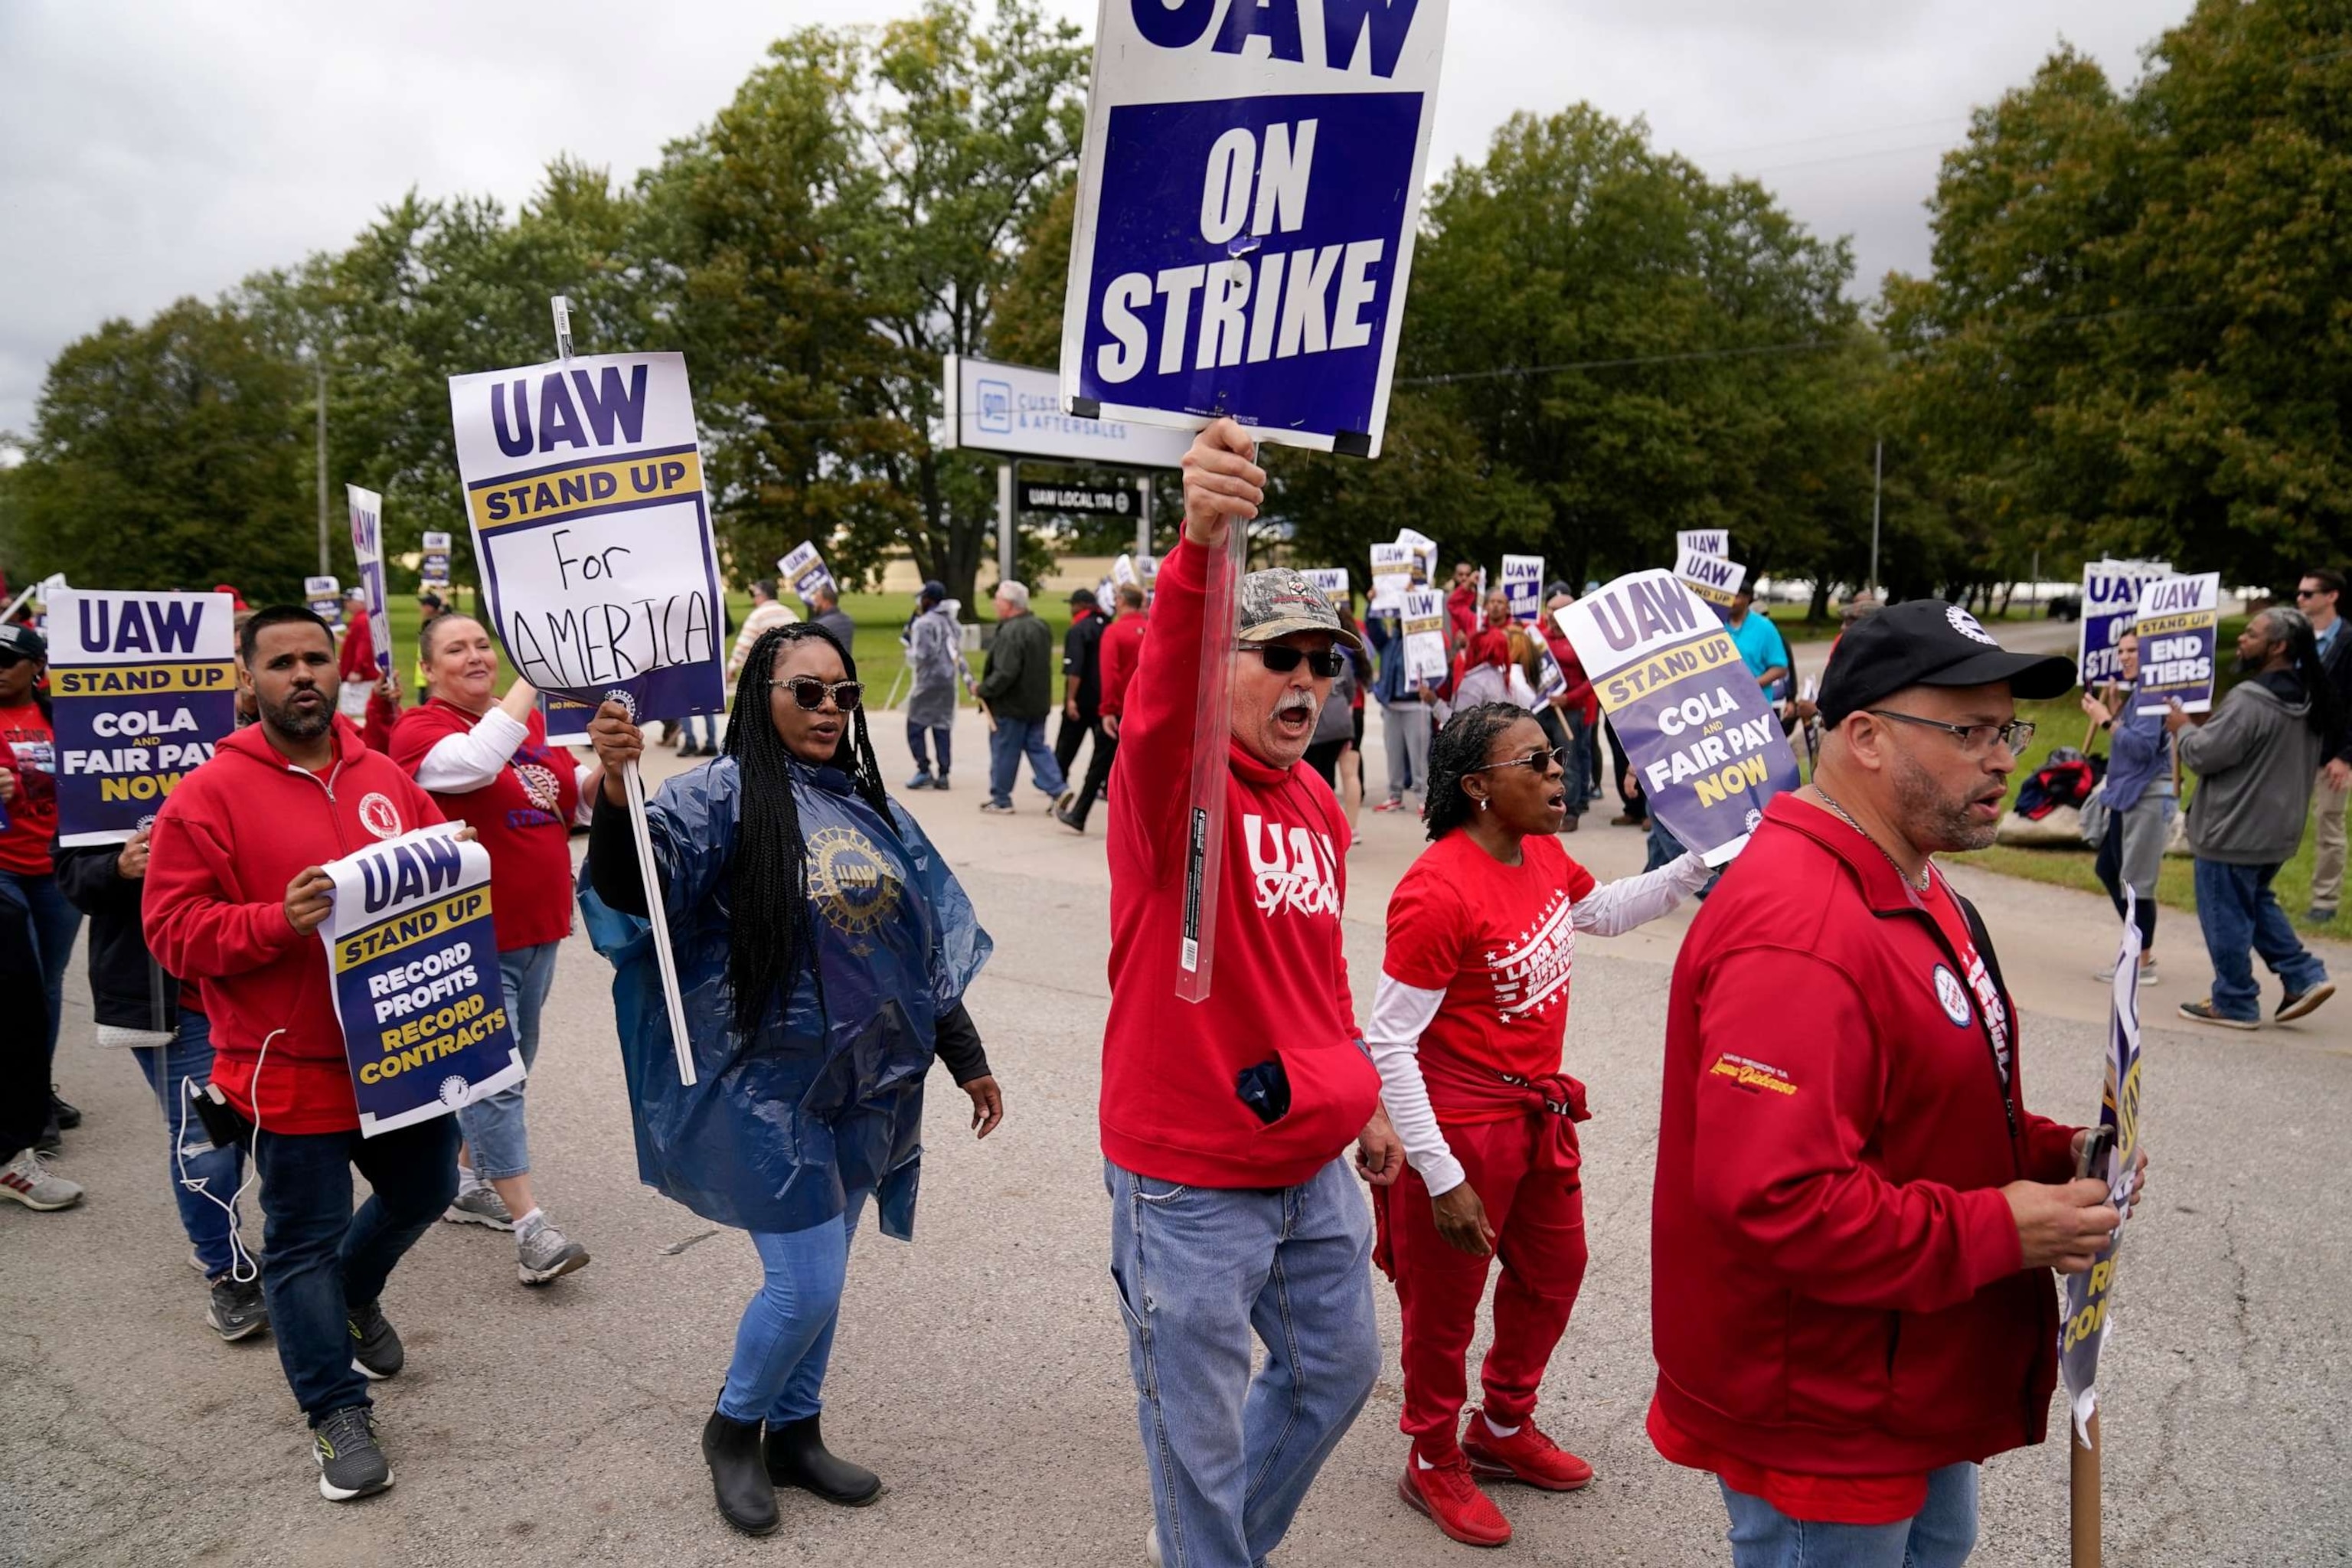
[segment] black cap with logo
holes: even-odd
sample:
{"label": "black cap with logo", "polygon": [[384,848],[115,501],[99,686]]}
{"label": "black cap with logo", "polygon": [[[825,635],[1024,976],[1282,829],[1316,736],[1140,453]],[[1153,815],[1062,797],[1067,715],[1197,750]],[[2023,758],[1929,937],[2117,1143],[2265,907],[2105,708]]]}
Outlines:
{"label": "black cap with logo", "polygon": [[17,658],[39,660],[47,658],[47,649],[46,641],[41,635],[31,627],[18,623],[0,624],[0,650]]}
{"label": "black cap with logo", "polygon": [[1913,685],[1959,688],[2006,682],[2015,698],[2033,700],[2059,697],[2073,688],[2076,679],[2074,661],[2063,656],[2007,652],[1968,610],[1937,599],[1919,599],[1891,605],[1853,625],[1844,631],[1821,684],[1817,705],[1822,722],[1833,728],[1845,718]]}

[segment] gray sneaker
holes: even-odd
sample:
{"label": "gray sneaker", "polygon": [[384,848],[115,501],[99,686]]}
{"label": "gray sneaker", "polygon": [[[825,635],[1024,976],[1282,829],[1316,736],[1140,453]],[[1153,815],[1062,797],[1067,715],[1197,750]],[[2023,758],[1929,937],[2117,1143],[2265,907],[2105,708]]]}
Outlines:
{"label": "gray sneaker", "polygon": [[320,1468],[320,1492],[329,1500],[344,1501],[388,1489],[394,1479],[377,1440],[372,1413],[365,1406],[351,1405],[331,1413],[313,1431],[314,1458]]}
{"label": "gray sneaker", "polygon": [[0,1166],[0,1195],[40,1212],[65,1209],[80,1202],[85,1193],[81,1185],[50,1173],[39,1152],[26,1148]]}
{"label": "gray sneaker", "polygon": [[[2152,961],[2139,965],[2138,984],[2143,986],[2151,986],[2160,983],[2160,976],[2157,964]],[[2116,973],[2116,965],[2110,963],[2095,972],[2095,978],[2103,983],[2112,983]]]}
{"label": "gray sneaker", "polygon": [[585,1248],[571,1241],[551,1222],[543,1220],[517,1236],[519,1279],[527,1286],[541,1286],[587,1265],[592,1259]]}
{"label": "gray sneaker", "polygon": [[515,1228],[513,1216],[495,1188],[486,1181],[470,1186],[461,1186],[457,1197],[445,1212],[444,1221],[483,1225],[497,1230],[510,1232]]}
{"label": "gray sneaker", "polygon": [[234,1342],[267,1330],[270,1321],[259,1278],[238,1281],[231,1272],[210,1284],[206,1322],[226,1342]]}

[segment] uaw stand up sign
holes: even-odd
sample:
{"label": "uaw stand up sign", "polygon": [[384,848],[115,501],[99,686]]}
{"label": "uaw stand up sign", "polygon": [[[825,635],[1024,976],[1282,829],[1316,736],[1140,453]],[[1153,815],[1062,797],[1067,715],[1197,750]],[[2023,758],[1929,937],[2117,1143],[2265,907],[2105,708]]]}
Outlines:
{"label": "uaw stand up sign", "polygon": [[491,907],[488,853],[477,842],[457,839],[456,825],[436,825],[383,841],[323,867],[333,883],[332,909],[320,930],[329,957],[335,1009],[342,1029],[362,1134],[369,1137],[449,1112],[521,1080],[526,1072],[504,1005]]}
{"label": "uaw stand up sign", "polygon": [[53,700],[59,844],[67,847],[126,841],[160,809],[162,803],[189,770],[210,759],[217,743],[235,730],[234,603],[226,594],[153,593],[61,588],[48,601],[49,685]]}
{"label": "uaw stand up sign", "polygon": [[1656,569],[1625,575],[1557,612],[1557,619],[1581,661],[1654,810],[1675,837],[1715,867],[1737,856],[1772,795],[1799,786],[1798,768],[1771,704],[1742,660],[1722,622],[1674,573]]}

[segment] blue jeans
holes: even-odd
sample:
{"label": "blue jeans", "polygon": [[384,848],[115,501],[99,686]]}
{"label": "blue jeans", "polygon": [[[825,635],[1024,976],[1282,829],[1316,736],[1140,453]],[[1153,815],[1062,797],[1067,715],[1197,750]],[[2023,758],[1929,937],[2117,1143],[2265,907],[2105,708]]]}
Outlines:
{"label": "blue jeans", "polygon": [[907,737],[910,752],[919,774],[934,773],[927,754],[927,742],[935,742],[939,759],[935,777],[946,777],[950,771],[952,729],[949,726],[926,726],[910,719],[907,724]]}
{"label": "blue jeans", "polygon": [[512,1178],[530,1170],[525,1121],[525,1089],[535,1063],[544,1005],[553,981],[560,942],[502,952],[499,958],[504,1004],[525,1068],[525,1079],[481,1100],[460,1107],[456,1113],[474,1173],[484,1180]]}
{"label": "blue jeans", "polygon": [[2280,866],[2231,864],[2200,858],[2194,860],[2194,887],[2199,921],[2214,971],[2210,999],[2216,1011],[2226,1018],[2259,1021],[2261,992],[2253,973],[2250,952],[2258,953],[2284,984],[2287,996],[2299,995],[2327,978],[2324,963],[2304,947],[2271,888]]}
{"label": "blue jeans", "polygon": [[[1281,1542],[1308,1488],[1370,1394],[1381,1362],[1368,1260],[1373,1234],[1369,1206],[1346,1160],[1337,1158],[1307,1184],[1279,1189],[1219,1189],[1174,1185],[1105,1163],[1113,1211],[1111,1271],[1122,1305],[1160,1550],[1171,1568],[1242,1568],[1262,1562]],[[1251,1377],[1253,1332],[1267,1351],[1264,1369]]]}
{"label": "blue jeans", "polygon": [[52,1064],[60,1027],[64,978],[83,916],[64,896],[54,875],[32,875],[0,869],[0,896],[25,906],[48,1007],[48,1024],[44,1060]]}
{"label": "blue jeans", "polygon": [[[237,1223],[228,1208],[244,1179],[244,1152],[238,1145],[215,1146],[186,1100],[185,1083],[209,1084],[214,1061],[208,1017],[183,1006],[173,1042],[163,1047],[136,1048],[132,1054],[161,1103],[167,1131],[167,1174],[184,1231],[209,1279],[216,1280],[232,1268],[233,1257],[230,1237]],[[205,1190],[196,1193],[182,1184],[202,1181]]]}
{"label": "blue jeans", "polygon": [[1591,726],[1585,722],[1581,710],[1553,710],[1569,737],[1569,755],[1564,765],[1567,810],[1571,816],[1580,816],[1589,809],[1593,795],[1591,781],[1591,753],[1595,740]]}
{"label": "blue jeans", "polygon": [[1011,719],[999,715],[990,737],[991,763],[990,794],[992,803],[1010,806],[1020,760],[1024,754],[1030,762],[1034,781],[1049,798],[1058,797],[1066,786],[1065,777],[1047,740],[1045,721]]}
{"label": "blue jeans", "polygon": [[[353,1365],[346,1310],[378,1300],[395,1264],[451,1203],[456,1191],[455,1157],[458,1131],[451,1116],[442,1116],[364,1139],[357,1130],[309,1135],[258,1131],[254,1139],[268,1261],[262,1281],[281,1363],[291,1391],[313,1427],[338,1408],[370,1405],[367,1379]],[[351,1172],[355,1164],[374,1191],[354,1214]]]}
{"label": "blue jeans", "polygon": [[846,1262],[864,1194],[856,1194],[844,1215],[808,1229],[789,1233],[751,1232],[765,1279],[740,1319],[735,1350],[717,1406],[720,1413],[736,1421],[765,1420],[772,1426],[818,1415],[845,1279]]}
{"label": "blue jeans", "polygon": [[1920,1512],[1909,1521],[1874,1527],[1793,1521],[1764,1500],[1721,1486],[1730,1520],[1729,1538],[1735,1568],[1958,1568],[1970,1554],[1977,1534],[1979,1466],[1965,1461],[1929,1472],[1927,1500]]}
{"label": "blue jeans", "polygon": [[708,751],[715,750],[717,742],[717,720],[709,715],[690,715],[684,721],[686,742]]}

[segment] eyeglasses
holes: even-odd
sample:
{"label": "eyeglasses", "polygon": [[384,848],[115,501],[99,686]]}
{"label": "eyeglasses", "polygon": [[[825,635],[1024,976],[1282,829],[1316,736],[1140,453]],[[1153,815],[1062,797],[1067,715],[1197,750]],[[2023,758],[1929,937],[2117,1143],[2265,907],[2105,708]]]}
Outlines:
{"label": "eyeglasses", "polygon": [[1963,754],[1973,757],[1987,754],[1997,741],[2005,745],[2013,755],[2023,753],[2036,731],[2035,723],[2016,721],[2002,724],[1959,725],[1891,710],[1867,710],[1873,716],[1945,731],[1960,739]]}
{"label": "eyeglasses", "polygon": [[1565,770],[1569,755],[1568,748],[1557,747],[1533,752],[1523,756],[1481,765],[1465,771],[1477,772],[1516,767],[1527,767],[1543,773],[1555,764]]}
{"label": "eyeglasses", "polygon": [[838,710],[845,712],[856,710],[860,704],[865,688],[863,681],[852,680],[827,683],[809,675],[768,681],[770,688],[789,687],[798,708],[810,710],[821,710],[829,698]]}
{"label": "eyeglasses", "polygon": [[1318,651],[1303,649],[1288,644],[1238,644],[1236,650],[1258,654],[1269,673],[1286,674],[1295,670],[1303,658],[1312,675],[1326,679],[1336,679],[1345,662],[1345,655],[1336,647]]}
{"label": "eyeglasses", "polygon": [[2295,592],[2294,596],[2298,601],[2320,596],[2329,591],[2325,589],[2305,589],[2299,587]]}

